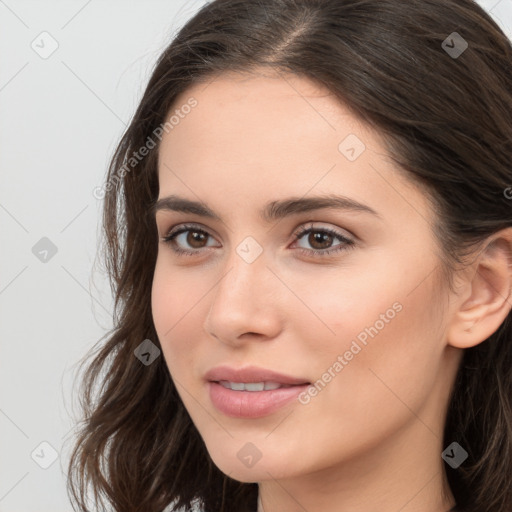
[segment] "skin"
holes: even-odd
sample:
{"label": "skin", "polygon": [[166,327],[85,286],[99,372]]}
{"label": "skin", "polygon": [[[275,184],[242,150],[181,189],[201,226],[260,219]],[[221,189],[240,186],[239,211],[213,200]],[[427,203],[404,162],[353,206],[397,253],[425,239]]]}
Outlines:
{"label": "skin", "polygon": [[[449,395],[464,348],[480,343],[497,329],[510,310],[510,232],[506,232],[490,252],[483,252],[457,278],[457,293],[451,294],[438,283],[439,254],[431,228],[434,218],[423,190],[415,188],[387,157],[380,135],[358,120],[326,90],[305,79],[290,75],[222,74],[210,83],[192,86],[174,102],[177,109],[193,96],[199,104],[163,137],[159,153],[159,198],[174,194],[204,202],[221,217],[221,221],[170,211],[157,211],[156,223],[160,239],[178,224],[193,223],[211,235],[200,243],[182,233],[175,244],[198,253],[193,256],[175,254],[170,245],[160,241],[152,291],[153,318],[165,360],[179,393],[215,464],[227,475],[242,482],[259,482],[259,511],[445,512],[455,504],[445,477],[442,435]],[[350,348],[357,335],[372,325],[398,302],[402,309],[342,367],[324,388],[305,405],[296,401],[263,418],[241,419],[225,416],[212,405],[203,374],[219,364],[241,367],[252,364],[315,382]],[[265,224],[257,215],[267,202],[294,196],[301,197],[333,193],[342,194],[372,207],[381,218],[362,212],[323,209]],[[350,249],[321,257],[302,255],[298,248],[328,250],[344,243],[334,237],[324,245],[305,235],[297,241],[293,233],[312,222],[317,229],[331,228],[356,241]],[[355,134],[367,148],[355,161],[349,161],[337,148],[348,134]],[[250,235],[264,250],[256,260],[248,264],[235,250]],[[243,464],[236,454],[248,441],[256,446],[262,457],[251,468]]]}

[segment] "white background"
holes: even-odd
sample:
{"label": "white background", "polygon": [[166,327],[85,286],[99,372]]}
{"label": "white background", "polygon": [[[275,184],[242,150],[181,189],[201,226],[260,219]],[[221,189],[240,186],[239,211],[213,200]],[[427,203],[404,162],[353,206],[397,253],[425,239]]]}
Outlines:
{"label": "white background", "polygon": [[[154,63],[177,29],[196,12],[205,0],[153,0],[149,1],[93,0],[0,0],[0,230],[0,512],[63,512],[72,510],[65,488],[68,455],[73,423],[72,382],[77,362],[111,326],[111,294],[106,278],[95,260],[100,229],[101,202],[91,192],[102,183],[110,157],[141,96]],[[506,33],[512,38],[512,0],[480,0],[480,4],[488,10]],[[57,248],[57,253],[46,262],[40,261],[31,250],[42,237],[47,237]],[[45,60],[30,46],[39,44],[39,52],[51,48],[51,38],[39,35],[46,30],[58,44],[57,50]],[[51,448],[41,442],[49,443],[57,452],[58,458],[46,470],[38,465],[51,460]]]}

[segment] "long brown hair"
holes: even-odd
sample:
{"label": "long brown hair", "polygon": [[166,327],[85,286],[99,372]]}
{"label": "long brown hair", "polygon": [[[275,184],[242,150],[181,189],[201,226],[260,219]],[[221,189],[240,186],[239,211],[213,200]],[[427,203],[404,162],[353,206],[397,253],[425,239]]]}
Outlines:
{"label": "long brown hair", "polygon": [[[115,298],[114,327],[98,344],[81,382],[80,402],[84,415],[68,468],[68,491],[76,511],[99,511],[106,503],[117,512],[161,512],[171,504],[189,509],[195,500],[207,512],[255,512],[258,488],[256,483],[240,483],[226,476],[214,465],[173,384],[163,356],[146,366],[133,352],[145,339],[160,347],[152,320],[151,291],[158,241],[155,222],[149,213],[158,195],[158,136],[179,94],[198,82],[206,83],[223,72],[265,69],[295,73],[326,87],[357,116],[380,133],[392,158],[406,175],[426,192],[438,219],[432,228],[439,244],[441,265],[448,283],[466,251],[499,230],[512,226],[512,50],[509,40],[488,14],[473,0],[217,0],[206,4],[184,25],[158,59],[140,104],[113,155],[104,186],[103,243],[101,250]],[[511,512],[512,504],[512,314],[487,341],[465,351],[455,383],[447,415],[444,447],[456,440],[468,453],[468,459],[456,470],[447,467],[448,481],[459,507],[469,512]],[[145,157],[129,160],[152,139],[154,146]],[[93,505],[88,504],[88,491],[93,490]]]}

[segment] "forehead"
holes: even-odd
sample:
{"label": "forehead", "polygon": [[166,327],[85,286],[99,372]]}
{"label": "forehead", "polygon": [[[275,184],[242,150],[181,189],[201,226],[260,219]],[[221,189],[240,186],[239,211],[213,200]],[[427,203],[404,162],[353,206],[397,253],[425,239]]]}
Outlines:
{"label": "forehead", "polygon": [[[288,128],[277,138],[282,141],[288,137],[309,136],[320,131],[338,131],[348,129],[362,133],[367,140],[377,135],[369,130],[326,88],[306,78],[290,74],[278,74],[265,72],[265,74],[233,73],[221,74],[204,83],[194,84],[178,96],[168,114],[168,118],[181,109],[193,98],[197,104],[187,115],[180,115],[179,125],[189,127],[193,127],[197,135],[207,134],[210,138],[222,130],[232,130],[234,135],[242,136],[245,142],[250,142],[244,134],[251,134],[256,140],[265,139],[265,135],[272,134],[267,140],[274,140],[278,128]],[[243,126],[244,132],[240,133],[238,129]],[[184,122],[189,117],[193,123]]]}
{"label": "forehead", "polygon": [[[173,127],[163,137],[159,152],[160,197],[176,193],[194,200],[216,201],[215,209],[229,198],[229,205],[243,207],[251,197],[258,198],[256,210],[269,200],[289,196],[341,193],[381,211],[392,204],[398,215],[410,214],[410,206],[403,198],[420,194],[389,159],[379,134],[360,121],[348,108],[326,89],[307,79],[293,75],[223,74],[208,82],[193,85],[177,97],[167,118],[174,116]],[[419,209],[422,201],[426,210],[425,198],[414,197]],[[352,146],[357,152],[355,160],[347,151]],[[192,101],[196,105],[192,108],[182,108]]]}
{"label": "forehead", "polygon": [[295,167],[298,174],[301,168],[322,167],[324,160],[334,164],[340,157],[340,143],[350,135],[368,150],[384,152],[377,135],[361,123],[348,109],[327,90],[305,78],[288,74],[279,76],[229,73],[218,76],[206,83],[194,84],[176,98],[167,118],[172,120],[171,129],[165,132],[160,149],[160,171],[162,161],[188,167],[207,164],[210,172],[217,162],[228,166],[243,163],[243,170],[261,171],[270,168],[284,172],[286,167]]}

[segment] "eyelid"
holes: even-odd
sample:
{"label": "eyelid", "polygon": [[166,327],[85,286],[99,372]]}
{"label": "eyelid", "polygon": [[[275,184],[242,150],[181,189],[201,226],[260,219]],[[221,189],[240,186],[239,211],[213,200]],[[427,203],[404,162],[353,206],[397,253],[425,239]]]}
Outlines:
{"label": "eyelid", "polygon": [[[296,250],[307,257],[311,257],[319,259],[327,259],[342,252],[347,251],[356,247],[358,238],[353,235],[348,231],[338,227],[334,228],[314,224],[318,221],[310,221],[300,224],[293,232],[293,239],[292,243],[299,243],[302,238],[307,234],[311,232],[324,232],[336,239],[337,238],[341,243],[333,247],[322,249],[310,249],[299,247]],[[169,228],[165,236],[161,238],[162,242],[171,246],[171,250],[179,256],[197,256],[212,248],[212,246],[192,250],[188,249],[183,249],[174,247],[176,238],[184,232],[196,230],[202,232],[209,237],[216,238],[211,234],[209,229],[198,223],[181,223]],[[348,236],[339,231],[341,230],[348,232]]]}
{"label": "eyelid", "polygon": [[[301,227],[305,226],[309,227],[313,227],[317,229],[323,228],[339,230],[343,231],[350,237],[357,239],[357,236],[349,230],[328,222],[319,220],[308,220],[299,222],[292,232],[294,234],[299,231]],[[179,229],[186,225],[201,229],[208,232],[210,234],[216,234],[212,228],[199,222],[192,221],[188,222],[186,221],[174,224],[169,228],[164,230],[164,234],[161,236],[168,236],[175,228]]]}
{"label": "eyelid", "polygon": [[167,238],[182,231],[185,231],[195,229],[206,232],[208,235],[214,237],[211,229],[199,223],[191,222],[185,222],[174,225],[164,232],[164,234],[161,238]]}
{"label": "eyelid", "polygon": [[[345,233],[336,233],[336,236],[340,236],[355,241],[359,238],[346,229],[337,226],[333,227],[322,225],[322,221],[307,221],[301,223],[293,229],[292,236],[296,236],[303,233],[308,229],[322,230],[323,229],[333,231],[342,231]],[[211,236],[213,236],[211,229],[199,223],[193,222],[184,222],[182,223],[176,224],[167,229],[162,236],[158,237],[162,239],[166,238],[186,229],[196,229],[204,231]],[[315,223],[321,223],[319,225]]]}

